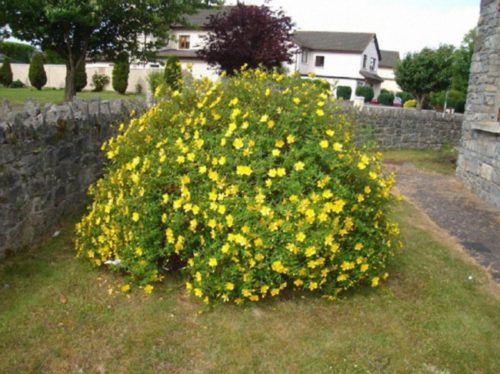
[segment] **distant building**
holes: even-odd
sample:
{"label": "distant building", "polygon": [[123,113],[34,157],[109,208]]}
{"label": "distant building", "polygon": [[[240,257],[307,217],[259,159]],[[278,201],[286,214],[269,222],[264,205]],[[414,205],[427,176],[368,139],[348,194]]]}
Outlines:
{"label": "distant building", "polygon": [[197,51],[203,48],[205,42],[210,30],[206,28],[206,24],[211,16],[219,13],[228,11],[231,7],[223,7],[219,9],[204,9],[193,15],[188,15],[184,17],[184,22],[175,24],[171,26],[172,32],[172,38],[168,43],[165,48],[161,49],[157,54],[159,58],[166,58],[169,56],[177,56],[180,60],[182,67],[185,68],[189,63],[192,67],[192,72],[195,77],[207,76],[213,78],[217,78],[217,69],[210,67],[205,60],[197,56]]}
{"label": "distant building", "polygon": [[357,86],[371,85],[377,98],[384,80],[378,73],[379,63],[382,57],[376,34],[370,33],[332,32],[298,31],[294,35],[294,40],[299,49],[294,62],[294,69],[304,76],[313,73],[318,77],[338,86],[350,86],[354,95]]}
{"label": "distant building", "polygon": [[397,63],[400,59],[400,55],[398,51],[391,51],[381,50],[381,60],[379,64],[379,74],[384,80],[381,87],[384,89],[394,92],[400,92],[401,90],[395,80],[395,74],[394,70]]}

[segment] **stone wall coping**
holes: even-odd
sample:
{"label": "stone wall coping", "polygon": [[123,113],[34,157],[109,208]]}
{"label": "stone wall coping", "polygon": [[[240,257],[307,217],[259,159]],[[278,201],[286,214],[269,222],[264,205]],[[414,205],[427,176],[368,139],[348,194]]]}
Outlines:
{"label": "stone wall coping", "polygon": [[489,121],[484,121],[482,122],[475,122],[471,123],[470,128],[473,130],[481,131],[496,134],[500,134],[500,124],[499,122]]}

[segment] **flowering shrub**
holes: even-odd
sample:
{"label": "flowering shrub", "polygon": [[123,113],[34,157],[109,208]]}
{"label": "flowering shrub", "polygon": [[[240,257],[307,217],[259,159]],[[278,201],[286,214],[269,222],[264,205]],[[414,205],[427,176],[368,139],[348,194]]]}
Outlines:
{"label": "flowering shrub", "polygon": [[179,266],[187,276],[187,289],[205,301],[233,301],[238,304],[278,295],[286,288],[317,291],[329,298],[360,283],[368,283],[375,287],[386,276],[385,266],[396,245],[393,237],[398,235],[398,227],[387,218],[393,177],[382,174],[380,155],[368,155],[354,147],[347,118],[335,110],[335,103],[321,87],[298,77],[287,78],[280,74],[251,70],[215,83],[206,80],[194,81],[193,86],[172,92],[140,118],[132,120],[128,128],[104,145],[110,163],[106,173],[89,191],[93,200],[88,213],[77,226],[77,252],[99,266],[108,261],[115,269],[129,273],[131,281],[122,287],[125,292],[137,285],[149,294],[165,272]]}

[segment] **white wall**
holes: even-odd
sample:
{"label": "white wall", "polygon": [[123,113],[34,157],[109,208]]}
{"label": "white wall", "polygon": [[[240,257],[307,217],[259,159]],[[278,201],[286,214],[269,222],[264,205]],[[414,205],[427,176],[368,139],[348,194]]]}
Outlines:
{"label": "white wall", "polygon": [[394,70],[391,68],[379,68],[378,73],[384,80],[384,82],[382,82],[381,88],[386,89],[393,92],[400,92],[401,90],[397,83],[396,84]]}
{"label": "white wall", "polygon": [[[135,92],[138,83],[142,86],[144,92],[147,88],[147,76],[152,71],[159,71],[163,72],[164,67],[160,68],[140,67],[131,67],[128,81],[127,92]],[[45,87],[50,88],[57,88],[61,89],[65,87],[66,65],[45,64],[44,66],[47,76],[47,83]],[[213,80],[217,79],[218,75],[216,70],[209,67],[207,63],[201,60],[181,60],[181,68],[187,71],[188,65],[192,65],[192,73],[195,78],[199,78],[206,76]],[[83,90],[92,90],[92,75],[96,73],[107,75],[111,80],[113,67],[111,63],[100,63],[98,64],[89,64],[86,66],[87,80],[87,85]],[[29,77],[28,79],[29,64],[12,63],[13,79],[18,80],[30,87]],[[108,91],[113,91],[111,82],[104,89]]]}
{"label": "white wall", "polygon": [[[359,69],[362,69],[363,59],[363,55],[367,54],[367,61],[365,70],[372,71],[370,72],[377,73],[378,69],[379,59],[376,46],[375,41],[376,40],[372,39],[363,52],[361,56],[361,60],[360,62]],[[375,65],[374,70],[370,70],[370,61],[373,57],[376,61]]]}

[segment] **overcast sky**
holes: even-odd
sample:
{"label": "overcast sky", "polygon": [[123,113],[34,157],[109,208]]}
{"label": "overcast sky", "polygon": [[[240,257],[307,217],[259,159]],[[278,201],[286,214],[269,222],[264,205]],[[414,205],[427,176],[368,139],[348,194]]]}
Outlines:
{"label": "overcast sky", "polygon": [[[271,7],[282,7],[285,11],[295,22],[298,29],[303,30],[328,31],[376,32],[381,50],[398,50],[403,55],[407,52],[418,51],[425,47],[437,47],[443,43],[459,45],[465,33],[476,26],[478,20],[480,0],[271,0]],[[245,0],[245,4],[263,4],[265,0]],[[227,0],[227,4],[235,4],[237,0]]]}

